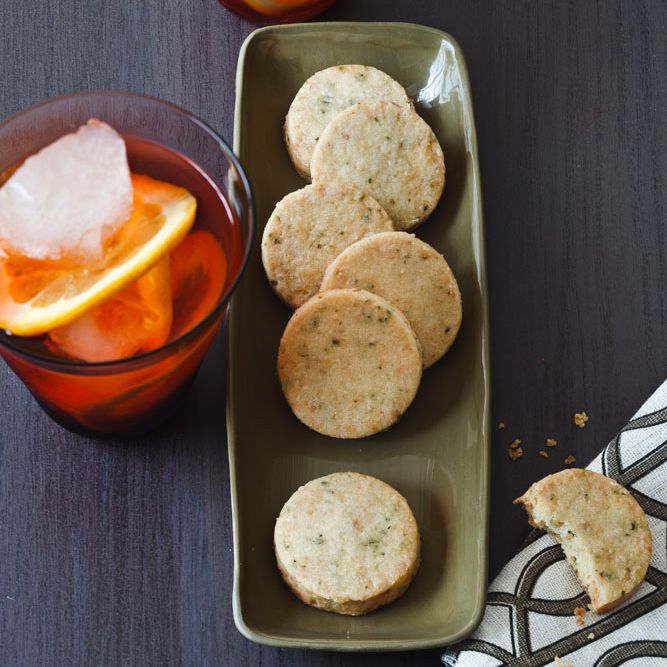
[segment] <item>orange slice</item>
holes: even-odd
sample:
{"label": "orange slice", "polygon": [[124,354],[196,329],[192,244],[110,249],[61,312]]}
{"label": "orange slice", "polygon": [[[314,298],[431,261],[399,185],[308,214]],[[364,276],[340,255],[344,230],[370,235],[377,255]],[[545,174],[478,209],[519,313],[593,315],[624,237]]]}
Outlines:
{"label": "orange slice", "polygon": [[125,288],[72,323],[50,331],[48,337],[57,347],[59,351],[78,359],[93,363],[131,357],[138,353],[158,348],[166,342],[169,336],[172,320],[172,303],[169,276],[169,258],[165,257],[134,283]]}
{"label": "orange slice", "polygon": [[176,247],[186,236],[194,221],[196,210],[196,200],[187,190],[146,176],[133,174],[134,204],[132,216],[107,244],[105,261],[102,268],[93,270],[61,261],[57,262],[28,259],[12,255],[0,259],[0,327],[16,335],[27,336],[40,335],[73,322],[135,281]]}
{"label": "orange slice", "polygon": [[194,327],[211,312],[221,297],[226,282],[227,261],[223,250],[216,238],[208,231],[201,230],[191,233],[171,254],[171,292],[174,304],[174,318],[172,336],[178,336]]}

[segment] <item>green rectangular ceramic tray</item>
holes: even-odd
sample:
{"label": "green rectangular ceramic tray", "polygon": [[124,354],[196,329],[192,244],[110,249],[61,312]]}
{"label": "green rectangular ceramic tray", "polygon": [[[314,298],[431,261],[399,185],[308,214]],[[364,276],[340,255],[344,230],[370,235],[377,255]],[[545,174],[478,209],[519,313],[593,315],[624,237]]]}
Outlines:
{"label": "green rectangular ceramic tray", "polygon": [[[460,47],[448,34],[424,26],[386,23],[315,23],[262,28],[251,34],[242,47],[238,62],[234,146],[253,186],[257,218],[255,245],[246,273],[232,302],[229,325],[228,433],[235,557],[233,604],[236,627],[250,640],[278,646],[346,650],[395,650],[446,645],[473,631],[482,614],[486,585],[489,458],[489,340],[481,200],[475,131],[468,78]],[[290,313],[272,292],[262,269],[259,239],[274,204],[286,194],[305,185],[293,169],[283,143],[282,124],[289,105],[302,83],[313,73],[331,65],[357,62],[381,68],[401,83],[415,102],[416,108],[435,131],[444,149],[447,173],[444,197],[431,218],[416,233],[444,254],[459,281],[464,303],[463,325],[454,346],[440,362],[425,372],[417,397],[403,418],[387,432],[359,441],[334,440],[311,431],[293,416],[281,393],[276,373],[277,348]],[[315,477],[342,470],[360,471],[389,482],[407,498],[417,518],[422,538],[422,566],[404,598],[364,617],[347,617],[310,608],[296,599],[283,584],[275,564],[272,546],[273,524],[284,502],[301,485]]]}

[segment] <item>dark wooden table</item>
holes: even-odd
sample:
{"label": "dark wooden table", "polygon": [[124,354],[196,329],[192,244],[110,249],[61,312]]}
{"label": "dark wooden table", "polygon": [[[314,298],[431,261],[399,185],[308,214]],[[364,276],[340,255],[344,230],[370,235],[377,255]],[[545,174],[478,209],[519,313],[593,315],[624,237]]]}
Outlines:
{"label": "dark wooden table", "polygon": [[[532,481],[561,468],[568,453],[585,465],[667,374],[667,50],[667,5],[661,0],[540,1],[340,0],[323,19],[411,21],[445,29],[460,41],[470,69],[479,139],[485,208],[491,313],[494,422],[505,421],[506,429],[494,431],[489,576],[494,576],[529,531],[523,514],[509,503]],[[231,614],[232,542],[225,436],[223,340],[219,337],[186,401],[168,424],[145,440],[122,443],[95,442],[72,435],[51,422],[3,363],[0,372],[0,661],[2,667],[229,665],[437,665],[438,650],[408,654],[356,655],[280,650],[252,645],[236,631]],[[0,118],[39,100],[72,90],[111,88],[138,91],[164,98],[195,112],[231,142],[236,59],[241,42],[254,27],[210,0],[4,0],[0,7]],[[505,449],[515,436],[524,440],[524,458],[512,464]],[[537,455],[547,436],[559,440],[548,461]],[[584,431],[573,426],[572,414],[584,409],[591,417]]]}

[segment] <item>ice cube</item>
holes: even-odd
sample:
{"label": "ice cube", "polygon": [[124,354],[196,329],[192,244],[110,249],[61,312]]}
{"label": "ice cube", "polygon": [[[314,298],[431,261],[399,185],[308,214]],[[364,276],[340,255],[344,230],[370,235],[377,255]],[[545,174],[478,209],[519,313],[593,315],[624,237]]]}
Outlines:
{"label": "ice cube", "polygon": [[128,219],[131,213],[133,192],[124,140],[114,129],[99,120],[91,119],[75,133],[65,135],[26,160],[0,189],[0,246],[12,253],[36,259],[70,260],[87,265],[98,265],[104,257],[104,241]]}
{"label": "ice cube", "polygon": [[165,257],[134,283],[68,325],[49,331],[49,340],[61,351],[72,357],[93,363],[128,358],[138,353],[155,349],[163,345],[169,337],[173,315],[170,285],[170,257]]}

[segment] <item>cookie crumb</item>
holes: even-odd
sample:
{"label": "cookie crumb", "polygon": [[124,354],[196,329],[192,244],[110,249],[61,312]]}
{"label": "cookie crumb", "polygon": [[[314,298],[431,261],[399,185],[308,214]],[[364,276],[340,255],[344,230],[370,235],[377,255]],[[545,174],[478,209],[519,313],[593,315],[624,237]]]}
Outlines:
{"label": "cookie crumb", "polygon": [[564,462],[566,465],[570,465],[574,463],[576,460],[574,456],[573,455],[569,455],[565,458]]}
{"label": "cookie crumb", "polygon": [[544,450],[540,450],[539,452],[538,450],[538,455],[546,459],[550,458],[549,457],[549,454],[545,451]]}
{"label": "cookie crumb", "polygon": [[554,667],[574,667],[573,665],[564,663],[560,660],[559,656],[556,655],[554,658]]}
{"label": "cookie crumb", "polygon": [[509,457],[512,461],[515,461],[522,457],[523,453],[523,450],[521,446],[521,439],[515,439],[510,445],[508,449],[508,453]]}
{"label": "cookie crumb", "polygon": [[595,634],[593,632],[589,632],[591,633],[588,633],[587,637],[589,640],[593,640],[595,638]]}
{"label": "cookie crumb", "polygon": [[505,423],[503,422],[499,422],[498,425],[498,430],[503,430],[505,427]]}
{"label": "cookie crumb", "polygon": [[550,438],[546,438],[546,446],[550,448],[552,448],[556,446],[557,444],[557,440]]}
{"label": "cookie crumb", "polygon": [[582,429],[585,427],[587,422],[588,422],[589,418],[585,411],[580,413],[574,413],[574,422],[576,426]]}
{"label": "cookie crumb", "polygon": [[581,626],[585,624],[586,609],[582,607],[576,607],[574,610],[574,614],[576,621],[576,625]]}

